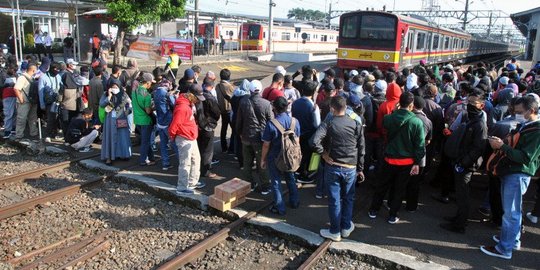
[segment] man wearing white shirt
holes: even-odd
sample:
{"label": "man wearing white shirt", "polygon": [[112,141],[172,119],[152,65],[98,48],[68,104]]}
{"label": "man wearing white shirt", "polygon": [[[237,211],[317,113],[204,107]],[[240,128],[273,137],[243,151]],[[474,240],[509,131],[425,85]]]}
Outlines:
{"label": "man wearing white shirt", "polygon": [[44,45],[46,49],[46,53],[51,61],[53,61],[52,51],[52,47],[53,41],[50,35],[49,36],[47,32],[44,32],[42,39]]}
{"label": "man wearing white shirt", "polygon": [[45,48],[43,42],[43,37],[40,30],[36,30],[34,36],[34,41],[36,52],[35,52],[38,56],[38,60],[42,61],[41,60],[41,55],[42,53],[45,54]]}

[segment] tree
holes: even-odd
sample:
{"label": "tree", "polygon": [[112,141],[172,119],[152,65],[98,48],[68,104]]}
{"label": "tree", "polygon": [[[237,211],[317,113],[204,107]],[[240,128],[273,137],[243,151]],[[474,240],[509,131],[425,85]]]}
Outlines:
{"label": "tree", "polygon": [[126,31],[130,31],[141,25],[166,21],[169,21],[183,16],[185,11],[184,8],[186,0],[116,0],[112,1],[106,1],[107,12],[113,19],[118,28],[113,64],[118,64],[125,33]]}
{"label": "tree", "polygon": [[325,19],[326,15],[325,13],[318,10],[305,9],[301,8],[293,8],[288,11],[288,15],[286,16],[290,19],[291,18],[302,21],[321,21]]}

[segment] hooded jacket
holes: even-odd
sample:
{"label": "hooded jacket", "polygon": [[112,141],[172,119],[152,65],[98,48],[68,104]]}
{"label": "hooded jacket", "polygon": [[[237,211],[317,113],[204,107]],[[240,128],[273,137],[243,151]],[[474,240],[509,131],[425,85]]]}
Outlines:
{"label": "hooded jacket", "polygon": [[190,102],[184,95],[180,95],[177,99],[176,102],[171,123],[169,127],[169,135],[173,141],[177,135],[191,141],[198,139],[198,128],[193,113],[192,106]]}
{"label": "hooded jacket", "polygon": [[391,114],[384,117],[383,124],[384,129],[387,130],[387,145],[385,151],[385,157],[388,159],[413,159],[413,164],[419,165],[425,155],[425,131],[423,122],[412,112],[405,109],[400,109],[395,111]]}
{"label": "hooded jacket", "polygon": [[248,96],[243,97],[240,101],[240,104],[238,110],[238,115],[236,119],[236,131],[241,137],[243,144],[261,144],[262,140],[261,137],[267,122],[273,119],[272,104],[267,100],[262,98],[258,91]]}
{"label": "hooded jacket", "polygon": [[397,104],[402,93],[400,87],[395,83],[389,83],[386,93],[386,101],[382,103],[379,107],[377,114],[377,131],[379,134],[384,136],[386,132],[383,128],[383,120],[384,116],[391,114],[394,110]]}
{"label": "hooded jacket", "polygon": [[501,149],[506,155],[510,161],[508,166],[500,169],[500,174],[503,175],[515,173],[522,173],[534,176],[540,165],[540,120],[519,125],[513,133],[521,129],[521,134],[515,148],[510,147],[508,144],[504,144]]}

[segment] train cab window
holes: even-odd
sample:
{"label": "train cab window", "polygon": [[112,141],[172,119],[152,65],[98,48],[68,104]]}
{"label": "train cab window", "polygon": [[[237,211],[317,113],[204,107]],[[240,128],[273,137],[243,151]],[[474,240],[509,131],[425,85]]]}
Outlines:
{"label": "train cab window", "polygon": [[432,50],[437,50],[439,47],[439,35],[435,35],[433,36],[432,45]]}
{"label": "train cab window", "polygon": [[282,32],[281,35],[281,40],[285,40],[286,41],[291,40],[291,33],[287,32]]}
{"label": "train cab window", "polygon": [[359,17],[360,16],[349,16],[351,17],[347,17],[343,18],[343,20],[341,30],[341,37],[346,39],[348,38],[352,39],[357,38],[358,34],[358,30],[360,26]]}
{"label": "train cab window", "polygon": [[363,15],[362,18],[362,26],[360,30],[360,38],[365,39],[388,40],[394,40],[396,37],[396,19],[392,17],[386,17],[374,15]]}
{"label": "train cab window", "polygon": [[426,46],[425,47],[426,39],[426,33],[419,32],[418,34],[417,32],[416,43],[416,50],[424,50]]}
{"label": "train cab window", "polygon": [[[248,35],[247,39],[250,40],[259,39],[261,29],[260,25],[249,25],[248,31]],[[265,32],[262,34],[265,35]]]}

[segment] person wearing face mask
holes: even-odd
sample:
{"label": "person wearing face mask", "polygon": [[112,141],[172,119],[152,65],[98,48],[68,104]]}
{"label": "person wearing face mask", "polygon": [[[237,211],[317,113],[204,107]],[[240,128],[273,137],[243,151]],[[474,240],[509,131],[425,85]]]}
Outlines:
{"label": "person wearing face mask", "polygon": [[155,158],[151,146],[151,134],[153,131],[153,121],[151,115],[153,114],[152,101],[152,97],[148,90],[151,89],[152,83],[156,83],[152,74],[148,73],[143,73],[141,77],[141,82],[136,90],[132,94],[134,117],[134,122],[141,134],[141,141],[139,161],[139,165],[144,166],[148,166],[155,165]]}
{"label": "person wearing face mask", "polygon": [[28,64],[27,70],[20,76],[17,79],[16,83],[14,87],[17,98],[18,108],[17,106],[17,111],[16,134],[15,139],[19,140],[23,139],[27,125],[29,128],[31,138],[38,136],[38,131],[36,123],[37,121],[37,116],[38,104],[34,104],[30,102],[28,97],[30,93],[30,89],[31,85],[34,81],[34,75],[37,70],[37,66],[34,63]]}
{"label": "person wearing face mask", "polygon": [[57,137],[58,133],[58,98],[60,89],[62,85],[62,80],[59,74],[60,67],[58,63],[53,63],[50,67],[48,72],[42,75],[38,85],[40,100],[40,105],[42,110],[44,110],[47,115],[47,127],[45,131],[45,142],[51,142],[51,138]]}
{"label": "person wearing face mask", "polygon": [[[450,147],[458,149],[456,155],[450,157],[450,163],[453,170],[454,180],[456,195],[457,210],[454,216],[444,218],[447,223],[439,224],[442,228],[448,231],[458,233],[465,233],[470,206],[469,199],[469,189],[468,185],[471,179],[473,172],[480,167],[487,142],[487,125],[484,119],[484,115],[483,111],[485,104],[484,94],[481,90],[475,89],[467,98],[466,113],[462,112],[461,121],[458,128],[449,137],[447,144],[452,140],[456,143]],[[445,153],[448,154],[448,147],[445,147]]]}
{"label": "person wearing face mask", "polygon": [[132,113],[131,100],[120,86],[120,81],[110,83],[108,90],[103,93],[99,106],[105,109],[106,114],[103,125],[103,130],[101,154],[101,159],[104,160],[106,165],[111,165],[114,160],[119,159],[126,160],[131,157],[131,150],[130,131],[127,119],[127,116]]}
{"label": "person wearing face mask", "polygon": [[97,129],[99,129],[99,125],[92,125],[93,111],[89,108],[85,108],[82,113],[78,116],[72,119],[69,125],[67,134],[66,135],[66,142],[70,144],[74,149],[82,153],[90,151],[91,145],[97,137],[98,137],[99,133]]}
{"label": "person wearing face mask", "polygon": [[[489,143],[491,148],[504,154],[500,161],[494,166],[488,166],[491,172],[496,174],[501,180],[502,207],[504,212],[502,219],[501,233],[492,237],[496,245],[493,244],[480,247],[481,251],[490,256],[506,259],[511,259],[514,250],[519,250],[521,246],[520,238],[522,219],[522,196],[526,192],[532,176],[534,176],[540,165],[540,120],[538,116],[539,105],[533,96],[526,96],[517,100],[514,107],[514,112],[517,120],[524,121],[518,125],[516,129],[511,132],[512,140],[503,141],[500,137],[489,137]],[[531,213],[527,213],[530,220]]]}
{"label": "person wearing face mask", "polygon": [[385,116],[382,122],[383,127],[386,131],[386,147],[384,153],[384,163],[381,168],[382,178],[377,181],[375,189],[376,189],[368,214],[370,218],[375,219],[386,195],[389,190],[391,199],[387,203],[390,208],[387,222],[391,224],[395,224],[399,221],[398,212],[401,206],[408,182],[411,176],[419,175],[421,162],[425,156],[425,132],[423,122],[413,113],[414,105],[414,95],[410,92],[405,92],[400,95],[397,109],[389,115]]}

